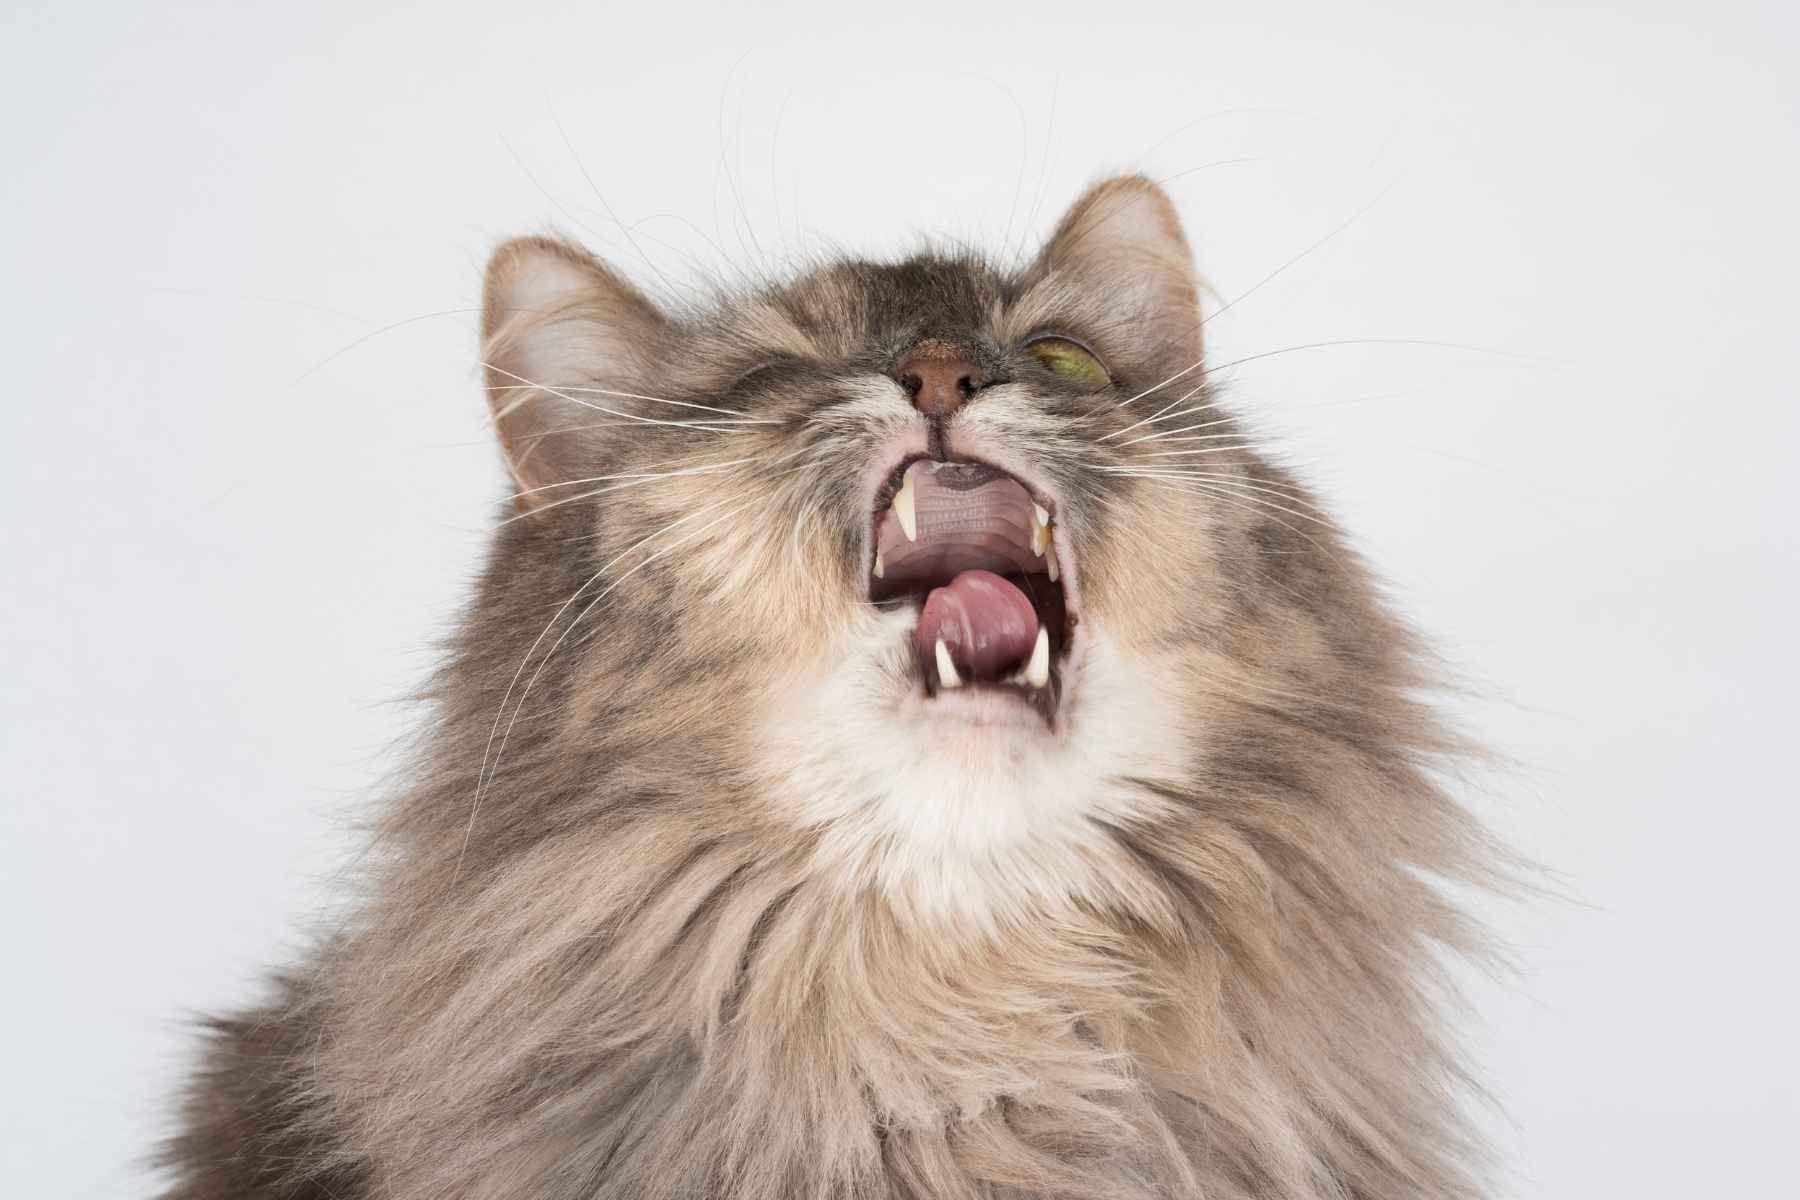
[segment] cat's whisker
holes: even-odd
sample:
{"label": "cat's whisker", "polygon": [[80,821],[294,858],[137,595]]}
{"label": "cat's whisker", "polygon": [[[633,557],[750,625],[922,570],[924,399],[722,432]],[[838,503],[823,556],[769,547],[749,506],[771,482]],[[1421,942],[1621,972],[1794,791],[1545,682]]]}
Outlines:
{"label": "cat's whisker", "polygon": [[1158,383],[1113,406],[1114,410],[1126,407],[1135,402],[1188,375],[1202,366],[1204,359],[1200,359],[1180,371]]}
{"label": "cat's whisker", "polygon": [[1182,483],[1188,482],[1226,484],[1238,488],[1261,492],[1306,507],[1323,516],[1327,515],[1325,510],[1294,488],[1264,480],[1252,482],[1239,475],[1224,474],[1177,468],[1165,470],[1147,471],[1123,471],[1115,472],[1119,477]]}
{"label": "cat's whisker", "polygon": [[[514,499],[559,486],[567,486],[605,479],[620,480],[601,487],[540,505],[497,522],[497,528],[564,505],[674,477],[711,473],[727,470],[731,467],[757,463],[772,466],[787,462],[804,450],[781,455],[760,455],[668,471],[649,471],[617,476],[603,476],[549,485],[514,494]],[[665,460],[678,463],[682,459]]]}
{"label": "cat's whisker", "polygon": [[508,499],[517,500],[560,487],[576,486],[606,480],[612,481],[608,485],[558,499],[515,514],[498,522],[497,528],[539,514],[548,510],[646,483],[678,477],[712,473],[740,465],[760,461],[758,457],[753,456],[715,464],[664,472],[654,472],[592,477],[588,479],[549,484],[515,493]]}
{"label": "cat's whisker", "polygon": [[[563,385],[561,391],[604,395],[622,398],[638,399],[723,414],[722,419],[708,421],[712,424],[736,423],[757,424],[780,424],[779,420],[752,417],[735,410],[687,401],[671,400],[635,393],[583,386]],[[542,386],[528,382],[490,387],[490,391],[506,391],[538,389]]]}
{"label": "cat's whisker", "polygon": [[1201,326],[1228,311],[1257,292],[1296,265],[1306,259],[1347,230],[1384,199],[1399,180],[1395,179],[1385,186],[1371,199],[1338,225],[1270,272],[1250,287],[1202,319]]}
{"label": "cat's whisker", "polygon": [[1223,436],[1239,439],[1234,443],[1227,445],[1200,447],[1150,453],[1140,456],[1145,459],[1155,459],[1175,457],[1188,457],[1222,453],[1267,450],[1264,444],[1237,434]]}
{"label": "cat's whisker", "polygon": [[560,488],[603,482],[622,480],[648,480],[663,479],[699,473],[755,461],[755,455],[702,466],[659,472],[635,472],[595,476],[551,483],[513,493],[509,498],[515,500],[528,496]]}
{"label": "cat's whisker", "polygon": [[1341,562],[1343,558],[1330,547],[1300,528],[1265,510],[1273,509],[1335,532],[1337,527],[1329,520],[1289,509],[1260,497],[1227,490],[1223,484],[1183,484],[1146,479],[1150,485],[1165,487],[1192,495],[1209,497],[1213,501],[1253,513],[1286,529],[1335,561]]}
{"label": "cat's whisker", "polygon": [[[1201,373],[1205,377],[1242,365],[1297,352],[1351,346],[1410,346],[1461,351],[1527,361],[1539,361],[1530,356],[1478,345],[1432,339],[1375,337],[1336,339],[1301,344],[1255,353],[1204,368]],[[1113,406],[1108,412],[1124,407],[1192,371],[1191,366],[1168,380]],[[1120,436],[1141,425],[1161,419],[1171,405],[1155,415],[1097,439],[1103,441]],[[1220,309],[1201,321],[1202,325],[1224,309]],[[1183,395],[1183,400],[1201,390],[1197,388]]]}
{"label": "cat's whisker", "polygon": [[1196,435],[1194,440],[1232,443],[1227,445],[1196,447],[1140,452],[1139,457],[1143,459],[1173,458],[1215,453],[1236,449],[1265,449],[1265,443],[1240,433]]}
{"label": "cat's whisker", "polygon": [[1227,436],[1240,436],[1236,434],[1198,434],[1187,432],[1190,430],[1212,428],[1233,422],[1234,418],[1224,418],[1217,421],[1207,422],[1181,429],[1173,430],[1168,433],[1149,440],[1169,444],[1175,444],[1196,441],[1208,441]]}
{"label": "cat's whisker", "polygon": [[1336,529],[1333,523],[1320,517],[1295,510],[1253,494],[1247,495],[1238,490],[1240,485],[1215,482],[1161,480],[1146,478],[1146,482],[1189,492],[1193,494],[1206,494],[1267,507],[1328,528]]}
{"label": "cat's whisker", "polygon": [[1451,350],[1532,361],[1531,357],[1489,347],[1432,339],[1380,337],[1363,337],[1357,338],[1333,339],[1299,344],[1243,356],[1208,368],[1205,373],[1209,375],[1223,370],[1257,361],[1303,351],[1356,346],[1404,346]]}
{"label": "cat's whisker", "polygon": [[1204,389],[1206,384],[1202,383],[1184,393],[1150,416],[1143,418],[1124,429],[1099,437],[1097,441],[1103,442],[1122,435],[1142,426],[1161,419],[1174,408]]}
{"label": "cat's whisker", "polygon": [[[536,382],[492,364],[483,362],[483,366],[526,387],[548,395],[555,396],[574,404],[638,423],[678,428],[699,429],[719,433],[740,433],[745,431],[721,426],[719,422],[683,422],[644,416],[612,408],[582,399],[558,388]],[[497,408],[495,414],[496,421],[535,397],[528,390],[506,404]],[[630,398],[658,401],[658,398],[628,393],[612,393]],[[680,402],[659,401],[672,404]]]}
{"label": "cat's whisker", "polygon": [[[1233,418],[1225,417],[1213,421],[1201,422],[1186,426],[1157,430],[1120,443],[1117,448],[1171,438],[1178,435],[1189,434],[1200,429],[1217,427],[1218,425],[1230,423]],[[1213,405],[1204,405],[1190,410],[1185,414],[1176,414],[1177,417],[1184,415],[1193,415]]]}
{"label": "cat's whisker", "polygon": [[374,329],[354,339],[325,357],[315,362],[294,379],[295,386],[303,382],[333,362],[374,338],[420,322],[444,317],[465,315],[481,311],[480,309],[463,307],[441,310],[419,314]]}

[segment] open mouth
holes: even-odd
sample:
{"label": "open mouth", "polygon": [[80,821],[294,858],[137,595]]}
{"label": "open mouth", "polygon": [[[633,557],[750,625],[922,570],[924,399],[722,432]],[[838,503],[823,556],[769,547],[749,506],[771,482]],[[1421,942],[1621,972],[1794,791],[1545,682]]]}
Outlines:
{"label": "open mouth", "polygon": [[928,695],[934,699],[959,690],[994,690],[1017,696],[1053,725],[1075,619],[1067,604],[1054,542],[1055,515],[1051,506],[1011,475],[983,462],[942,462],[919,457],[898,468],[876,498],[869,590],[871,600],[882,606],[915,605],[919,616],[911,639]]}

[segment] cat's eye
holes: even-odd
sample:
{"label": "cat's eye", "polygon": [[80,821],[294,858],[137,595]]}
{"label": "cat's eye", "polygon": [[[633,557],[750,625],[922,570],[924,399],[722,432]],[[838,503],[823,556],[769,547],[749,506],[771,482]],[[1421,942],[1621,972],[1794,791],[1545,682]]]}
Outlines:
{"label": "cat's eye", "polygon": [[1033,340],[1025,346],[1026,351],[1059,375],[1081,385],[1096,388],[1106,386],[1112,380],[1105,367],[1091,351],[1069,339],[1053,336],[1044,336]]}

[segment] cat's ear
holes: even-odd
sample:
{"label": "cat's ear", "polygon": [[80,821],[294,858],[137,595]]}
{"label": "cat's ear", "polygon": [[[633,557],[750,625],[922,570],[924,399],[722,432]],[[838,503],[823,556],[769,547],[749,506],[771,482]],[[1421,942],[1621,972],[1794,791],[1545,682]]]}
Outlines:
{"label": "cat's ear", "polygon": [[645,391],[667,323],[655,305],[599,260],[569,242],[533,236],[507,242],[494,253],[487,268],[482,315],[482,360],[490,405],[504,455],[520,492],[518,507],[525,512],[577,491],[555,486],[595,474],[606,430],[626,418],[612,415],[633,407],[629,398],[607,394]]}
{"label": "cat's ear", "polygon": [[1155,357],[1197,364],[1201,355],[1199,281],[1193,267],[1192,253],[1174,206],[1164,191],[1148,178],[1136,174],[1115,177],[1094,185],[1071,206],[1040,253],[1033,274],[1069,280],[1110,309],[1108,323],[1128,327],[1143,350]]}

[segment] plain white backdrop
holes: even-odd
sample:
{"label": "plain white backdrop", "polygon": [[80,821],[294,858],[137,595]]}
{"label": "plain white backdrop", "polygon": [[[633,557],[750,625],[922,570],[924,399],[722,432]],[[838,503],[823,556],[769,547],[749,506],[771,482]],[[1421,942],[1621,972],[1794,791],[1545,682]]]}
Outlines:
{"label": "plain white backdrop", "polygon": [[1161,3],[907,6],[603,4],[17,4],[0,39],[6,417],[0,442],[0,933],[0,1178],[8,1195],[83,1199],[147,1194],[142,1168],[187,1054],[186,1015],[245,1002],[319,917],[357,843],[349,827],[412,718],[403,703],[470,582],[503,489],[475,371],[474,306],[485,252],[504,235],[556,228],[579,237],[651,285],[679,292],[702,272],[759,274],[833,246],[890,254],[931,231],[1019,249],[1039,239],[1084,183],[1119,168],[1167,179],[1219,302],[1258,289],[1209,326],[1214,363],[1285,350],[1226,371],[1233,402],[1304,464],[1414,618],[1476,687],[1461,716],[1516,767],[1469,782],[1466,799],[1553,873],[1571,901],[1486,909],[1523,966],[1517,979],[1474,979],[1470,1037],[1505,1113],[1487,1118],[1509,1165],[1504,1195],[1550,1198],[1772,1196],[1790,1187],[1796,1065],[1794,678],[1800,571],[1795,522],[1800,27],[1790,4],[1404,5]]}

